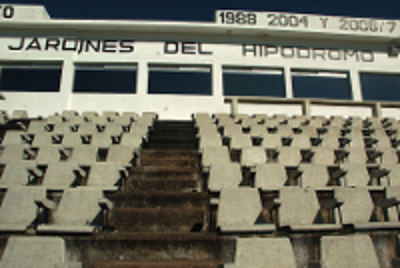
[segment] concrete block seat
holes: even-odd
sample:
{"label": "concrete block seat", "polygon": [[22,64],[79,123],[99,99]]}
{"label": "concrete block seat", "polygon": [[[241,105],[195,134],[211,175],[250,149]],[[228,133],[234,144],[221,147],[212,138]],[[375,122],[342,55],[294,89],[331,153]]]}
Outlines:
{"label": "concrete block seat", "polygon": [[[80,117],[79,113],[77,111],[73,110],[63,110],[61,114],[61,116],[66,120],[64,121],[69,121],[70,118],[76,117]],[[82,118],[83,120],[83,117]]]}
{"label": "concrete block seat", "polygon": [[197,137],[213,135],[220,135],[219,131],[218,130],[216,125],[214,124],[205,124],[197,127],[198,133],[196,135]]}
{"label": "concrete block seat", "polygon": [[233,189],[221,189],[217,214],[217,226],[222,233],[258,233],[271,232],[275,231],[276,227],[274,223],[266,223],[265,217],[263,215],[263,209],[261,201],[260,194],[257,189],[244,187]]}
{"label": "concrete block seat", "polygon": [[252,116],[256,121],[259,124],[266,124],[264,123],[268,120],[268,116],[265,114],[253,114],[253,116]]}
{"label": "concrete block seat", "polygon": [[359,164],[366,164],[367,162],[367,156],[366,151],[362,148],[349,148],[351,149],[339,150],[338,151],[338,162],[340,163]]}
{"label": "concrete block seat", "polygon": [[16,120],[27,119],[29,118],[28,113],[26,110],[13,110],[13,111],[11,115],[11,120]]}
{"label": "concrete block seat", "polygon": [[73,132],[77,132],[79,128],[79,123],[67,122],[58,122],[60,123],[56,123],[53,125],[53,129],[52,133],[59,134],[65,134]]}
{"label": "concrete block seat", "polygon": [[231,115],[226,113],[216,113],[218,114],[213,114],[213,118],[218,126],[220,127],[230,125],[235,124],[235,121]]}
{"label": "concrete block seat", "polygon": [[[274,200],[275,205],[279,205],[278,210],[278,222],[280,228],[289,228],[293,231],[307,232],[312,231],[336,231],[342,227],[339,216],[338,211],[335,207],[329,207],[331,203],[320,204],[315,190],[310,188],[285,187],[279,190],[279,198]],[[322,213],[322,208],[331,209],[333,219],[323,218]]]}
{"label": "concrete block seat", "polygon": [[288,146],[282,146],[277,148],[276,153],[277,151],[277,162],[282,164],[286,166],[298,166],[300,163],[302,159],[301,153],[299,148]]}
{"label": "concrete block seat", "polygon": [[321,257],[321,261],[326,268],[341,268],[345,267],[360,268],[372,268],[381,267],[379,263],[376,251],[372,241],[368,235],[362,234],[355,234],[357,235],[334,236],[325,236],[320,239]]}
{"label": "concrete block seat", "polygon": [[2,205],[0,209],[0,232],[25,232],[27,228],[33,224],[36,218],[37,214],[37,210],[36,206],[34,202],[35,199],[42,199],[46,197],[46,189],[42,187],[15,186],[13,187],[8,187],[7,191],[4,198]]}
{"label": "concrete block seat", "polygon": [[98,125],[103,126],[107,124],[109,122],[107,117],[101,116],[95,116],[89,119],[86,119],[87,123],[88,122],[94,123]]}
{"label": "concrete block seat", "polygon": [[128,127],[130,128],[131,124],[136,120],[132,118],[138,118],[136,117],[138,116],[134,117],[128,115],[122,116],[123,115],[113,118],[111,122],[115,124],[118,124],[123,126]]}
{"label": "concrete block seat", "polygon": [[208,190],[211,192],[218,192],[224,189],[234,188],[238,188],[242,181],[242,174],[240,166],[238,163],[220,163],[218,164],[211,164],[208,180]]}
{"label": "concrete block seat", "polygon": [[392,186],[400,186],[400,165],[396,164],[383,164],[385,165],[380,165],[380,168],[388,171],[387,175],[386,176],[387,181],[387,185]]}
{"label": "concrete block seat", "polygon": [[324,188],[328,186],[330,181],[330,175],[328,170],[328,166],[327,166],[323,164],[300,164],[298,169],[300,173],[300,183],[299,183],[301,187],[310,187],[318,189],[319,188]]}
{"label": "concrete block seat", "polygon": [[102,117],[107,118],[105,119],[109,122],[114,122],[115,119],[119,117],[119,113],[117,111],[113,111],[109,110],[110,111],[103,111],[102,113]]}
{"label": "concrete block seat", "polygon": [[127,123],[117,122],[108,122],[105,124],[104,133],[108,133],[110,135],[120,135],[124,132],[128,132],[130,128],[131,124],[131,122]]}
{"label": "concrete block seat", "polygon": [[92,122],[86,122],[79,124],[78,132],[83,135],[88,135],[100,132],[103,130],[105,124],[100,124]]}
{"label": "concrete block seat", "polygon": [[103,132],[101,133],[94,133],[90,135],[90,144],[94,146],[96,146],[103,149],[103,148],[107,148],[114,143],[116,143],[119,139],[119,135],[110,135],[107,133]]}
{"label": "concrete block seat", "polygon": [[356,230],[369,230],[392,229],[400,229],[400,224],[398,216],[398,211],[397,207],[400,202],[400,191],[398,187],[394,188],[390,187],[385,190],[385,194],[383,198],[378,199],[371,194],[367,188],[355,187],[357,188],[338,188],[334,189],[334,199],[341,204],[339,209],[341,216],[341,221],[342,225],[351,225]]}
{"label": "concrete block seat", "polygon": [[243,134],[243,129],[241,125],[237,124],[233,124],[231,125],[227,125],[223,126],[223,136],[225,137],[229,137],[229,138],[235,135]]}
{"label": "concrete block seat", "polygon": [[93,118],[99,117],[99,114],[97,112],[93,111],[83,111],[82,114],[83,119],[84,117],[85,122],[91,122]]}
{"label": "concrete block seat", "polygon": [[204,147],[202,151],[201,152],[201,164],[204,170],[205,170],[209,169],[212,164],[225,163],[229,163],[231,162],[230,157],[230,155],[227,147],[223,146],[213,146],[209,147]]}
{"label": "concrete block seat", "polygon": [[296,261],[293,248],[289,238],[238,238],[236,241],[236,250],[234,259],[234,263],[224,265],[225,268],[243,268],[247,267],[258,268],[270,267],[289,268],[296,268]]}
{"label": "concrete block seat", "polygon": [[140,148],[143,142],[143,135],[139,135],[134,133],[126,132],[121,134],[119,145],[122,146],[129,146],[135,148]]}
{"label": "concrete block seat", "polygon": [[241,153],[240,164],[243,167],[250,167],[248,168],[254,167],[259,164],[262,164],[267,162],[267,158],[266,151],[263,147],[255,146],[246,146],[241,149]]}
{"label": "concrete block seat", "polygon": [[249,128],[257,126],[262,126],[262,122],[259,122],[259,120],[252,116],[250,117],[248,116],[243,118],[242,117],[241,122],[240,122],[243,128]]}
{"label": "concrete block seat", "polygon": [[199,151],[201,151],[206,147],[218,147],[222,146],[222,140],[219,134],[217,133],[213,134],[204,134],[200,136],[199,137]]}
{"label": "concrete block seat", "polygon": [[47,167],[46,173],[43,180],[42,186],[46,187],[46,189],[56,190],[63,189],[71,187],[75,187],[83,184],[83,180],[86,176],[86,172],[77,164],[72,162],[56,162],[52,163],[49,163]]}
{"label": "concrete block seat", "polygon": [[261,136],[262,139],[261,146],[262,147],[266,149],[275,149],[282,146],[282,139],[285,138],[280,135],[276,134],[269,134],[267,133]]}
{"label": "concrete block seat", "polygon": [[233,134],[230,138],[230,150],[240,150],[245,147],[250,147],[253,145],[252,140],[250,135],[239,133],[241,134]]}
{"label": "concrete block seat", "polygon": [[192,118],[196,127],[199,127],[205,125],[213,124],[214,122],[210,114],[206,113],[194,113],[196,114],[192,114]]}
{"label": "concrete block seat", "polygon": [[[7,242],[3,256],[0,262],[0,268],[19,268],[23,267],[40,268],[70,267],[78,268],[83,266],[81,263],[71,263],[65,262],[66,247],[63,239],[56,237],[48,237],[42,236],[40,237],[10,237]],[[76,265],[74,266],[67,266],[69,265]]]}
{"label": "concrete block seat", "polygon": [[68,132],[70,133],[66,133],[62,134],[62,138],[61,145],[65,147],[74,147],[74,146],[83,144],[84,139],[83,138],[81,134],[76,132]]}
{"label": "concrete block seat", "polygon": [[263,136],[268,134],[268,131],[265,125],[255,124],[254,125],[250,125],[250,130],[249,134],[251,137],[258,138],[262,138]]}
{"label": "concrete block seat", "polygon": [[339,149],[340,147],[340,137],[336,136],[338,135],[331,134],[325,133],[327,134],[322,135],[319,137],[320,141],[318,146],[331,148],[334,149]]}
{"label": "concrete block seat", "polygon": [[139,151],[141,146],[132,144],[133,145],[111,145],[108,149],[106,158],[106,162],[117,162],[122,164],[126,166],[133,165],[135,159]]}
{"label": "concrete block seat", "polygon": [[38,182],[34,179],[43,176],[43,171],[37,167],[36,161],[17,161],[15,162],[11,162],[6,164],[2,174],[0,178],[0,188],[5,187],[5,188],[13,186],[23,186]]}
{"label": "concrete block seat", "polygon": [[315,164],[332,165],[336,164],[336,158],[335,151],[333,148],[325,147],[312,147],[310,151],[311,155],[310,154],[311,158],[310,158],[305,155],[306,156],[305,158],[309,159],[311,164]]}
{"label": "concrete block seat", "polygon": [[102,210],[110,210],[112,206],[112,203],[103,197],[103,193],[101,189],[83,187],[79,188],[65,189],[59,202],[55,202],[51,200],[43,198],[37,198],[35,202],[38,208],[38,213],[41,213],[44,209],[51,217],[44,223],[39,223],[37,230],[38,233],[70,233],[91,234],[96,228],[100,228],[106,220],[102,218],[103,216]]}
{"label": "concrete block seat", "polygon": [[311,138],[309,135],[301,134],[295,134],[290,136],[291,141],[290,146],[295,147],[302,149],[309,149],[312,147]]}
{"label": "concrete block seat", "polygon": [[341,137],[342,135],[342,128],[338,126],[334,126],[329,125],[325,126],[321,127],[323,128],[317,128],[317,133],[318,131],[319,135],[333,135],[337,137]]}
{"label": "concrete block seat", "polygon": [[290,125],[286,124],[279,124],[281,125],[277,125],[273,131],[275,133],[281,136],[285,136],[286,137],[290,136],[294,134],[294,127]]}
{"label": "concrete block seat", "polygon": [[139,118],[135,121],[143,124],[147,124],[149,126],[153,126],[155,122],[156,122],[158,118],[158,114],[153,112],[143,112]]}
{"label": "concrete block seat", "polygon": [[98,151],[99,147],[92,145],[77,145],[72,148],[72,151],[68,159],[68,161],[77,163],[79,165],[90,165],[96,162],[97,161]]}
{"label": "concrete block seat", "polygon": [[151,125],[146,124],[139,122],[133,122],[131,126],[129,134],[130,133],[134,135],[142,137],[143,139],[147,139],[147,138],[149,134],[150,127]]}
{"label": "concrete block seat", "polygon": [[317,126],[309,125],[304,125],[306,126],[301,126],[296,130],[300,133],[304,135],[308,135],[311,138],[317,138],[318,136],[318,128]]}
{"label": "concrete block seat", "polygon": [[284,165],[277,163],[265,163],[256,165],[255,172],[255,187],[264,191],[277,190],[285,186],[288,179],[286,171]]}
{"label": "concrete block seat", "polygon": [[128,174],[126,167],[121,163],[115,162],[100,162],[91,164],[90,169],[87,181],[87,186],[94,187],[102,189],[107,190],[107,189],[114,190],[118,189],[124,183],[121,181],[127,178]]}
{"label": "concrete block seat", "polygon": [[56,144],[51,144],[53,145],[43,145],[39,147],[37,147],[38,150],[37,155],[35,159],[38,164],[41,165],[45,165],[49,163],[55,162],[64,161],[68,158],[69,153],[64,146]]}
{"label": "concrete block seat", "polygon": [[24,160],[33,160],[36,158],[37,152],[29,146],[24,144],[12,144],[10,145],[6,145],[0,146],[0,164],[6,164],[10,162],[14,162]]}
{"label": "concrete block seat", "polygon": [[[137,121],[139,117],[139,115],[135,112],[122,112],[122,113],[119,118],[127,118],[132,122]],[[114,119],[114,121],[116,120],[118,119]]]}
{"label": "concrete block seat", "polygon": [[21,145],[19,144],[26,145],[30,145],[32,142],[33,138],[33,134],[30,134],[24,131],[16,130],[8,130],[5,134],[2,140],[2,145]]}
{"label": "concrete block seat", "polygon": [[340,165],[341,170],[344,171],[343,178],[343,182],[345,187],[365,187],[369,185],[370,185],[371,179],[370,175],[367,168],[367,165],[363,164],[347,164],[345,163]]}
{"label": "concrete block seat", "polygon": [[51,129],[51,128],[48,122],[43,120],[31,120],[29,123],[27,130],[28,133],[37,134],[49,132]]}
{"label": "concrete block seat", "polygon": [[58,134],[50,133],[38,133],[34,135],[33,138],[31,145],[34,146],[50,145],[55,144],[60,144],[62,140],[62,135]]}

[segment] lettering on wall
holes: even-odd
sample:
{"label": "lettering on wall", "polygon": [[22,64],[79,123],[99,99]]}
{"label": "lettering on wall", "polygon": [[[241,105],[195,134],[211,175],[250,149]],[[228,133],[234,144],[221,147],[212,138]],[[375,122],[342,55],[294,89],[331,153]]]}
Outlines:
{"label": "lettering on wall", "polygon": [[202,43],[194,42],[183,42],[169,41],[164,43],[164,54],[181,54],[186,55],[184,54],[194,55],[198,54],[199,55],[211,55],[214,53],[210,51],[205,51]]}
{"label": "lettering on wall", "polygon": [[302,47],[286,46],[264,45],[256,45],[242,44],[242,55],[246,57],[250,56],[257,57],[269,57],[278,56],[283,58],[294,59],[299,59],[320,60],[343,61],[352,60],[358,62],[374,62],[374,52],[369,50],[353,50],[330,48],[318,48]]}
{"label": "lettering on wall", "polygon": [[86,39],[82,40],[77,39],[73,38],[37,38],[39,37],[28,38],[22,37],[15,43],[8,45],[8,49],[12,51],[70,51],[75,52],[79,54],[92,52],[99,53],[133,53],[135,49],[134,48],[134,40],[117,40],[113,39],[93,40]]}

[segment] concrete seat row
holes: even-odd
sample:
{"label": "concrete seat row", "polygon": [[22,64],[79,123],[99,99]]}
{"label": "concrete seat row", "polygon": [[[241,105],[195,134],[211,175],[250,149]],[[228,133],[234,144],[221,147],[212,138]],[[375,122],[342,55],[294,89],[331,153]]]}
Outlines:
{"label": "concrete seat row", "polygon": [[9,162],[5,167],[0,179],[0,188],[8,188],[16,186],[27,186],[29,185],[33,187],[42,186],[47,189],[58,190],[62,190],[66,188],[82,186],[97,187],[105,190],[109,189],[112,190],[121,188],[128,175],[127,165],[117,162],[104,162],[94,163],[89,166],[83,166],[73,162],[53,162],[45,166],[37,165],[36,163],[27,161],[23,162]]}
{"label": "concrete seat row", "polygon": [[75,233],[88,234],[92,233],[95,229],[101,228],[108,221],[104,219],[102,211],[111,209],[112,203],[108,200],[104,198],[102,189],[85,187],[73,189],[65,189],[56,201],[47,198],[48,194],[45,187],[21,187],[15,186],[7,189],[0,210],[0,233],[23,233],[30,229],[34,229],[38,232],[43,233]]}
{"label": "concrete seat row", "polygon": [[[288,146],[267,149],[260,146],[249,146],[240,148],[240,166],[249,168],[254,167],[259,164],[270,163],[280,163],[286,166],[297,166],[302,163],[319,164],[323,165],[354,164],[378,164],[389,165],[398,164],[399,160],[398,151],[392,148],[366,151],[362,148],[351,148],[338,150],[327,147],[313,147],[310,149],[304,149]],[[232,162],[230,152],[226,146],[208,146],[201,149],[201,164],[204,169],[209,168],[212,163],[228,163]]]}
{"label": "concrete seat row", "polygon": [[122,145],[111,145],[107,147],[102,147],[94,145],[78,145],[71,147],[65,147],[61,145],[45,145],[38,147],[34,147],[22,145],[7,145],[0,148],[0,164],[6,165],[11,162],[29,161],[37,163],[39,165],[45,165],[49,163],[67,161],[76,163],[80,165],[90,165],[100,161],[115,162],[119,162],[123,164],[129,164],[133,159],[135,154],[140,148],[140,144],[136,145],[133,144],[128,146]]}
{"label": "concrete seat row", "polygon": [[1,145],[5,146],[10,145],[28,145],[38,147],[36,146],[55,145],[62,145],[65,147],[69,147],[86,144],[96,145],[100,147],[108,147],[114,144],[138,146],[140,145],[143,139],[147,139],[148,133],[148,129],[142,129],[142,131],[129,132],[116,134],[117,133],[110,133],[106,132],[89,134],[75,133],[55,134],[51,133],[31,134],[19,131],[7,131]]}
{"label": "concrete seat row", "polygon": [[262,194],[258,189],[246,187],[241,187],[234,189],[222,189],[219,195],[217,213],[217,226],[222,233],[270,233],[279,230],[288,230],[292,232],[314,232],[335,231],[349,227],[359,231],[372,230],[400,230],[398,206],[400,202],[400,187],[388,187],[378,192],[361,187],[351,188],[337,188],[327,191],[320,191],[310,188],[284,187],[274,192]]}
{"label": "concrete seat row", "polygon": [[67,249],[66,242],[61,237],[43,236],[37,236],[33,237],[23,236],[11,236],[7,241],[4,253],[1,259],[0,264],[0,268],[30,267],[55,268],[82,268],[83,266],[82,262],[67,260]]}
{"label": "concrete seat row", "polygon": [[303,258],[295,254],[295,244],[288,237],[270,238],[251,237],[237,238],[234,262],[223,265],[226,268],[259,267],[280,267],[285,268],[308,267],[342,268],[345,267],[360,267],[371,268],[382,267],[379,254],[376,253],[379,251],[379,245],[375,245],[372,238],[365,234],[359,234],[355,235],[341,235],[323,236],[319,239],[318,248],[318,255],[315,260],[310,256]]}
{"label": "concrete seat row", "polygon": [[335,126],[343,128],[379,128],[381,127],[386,128],[399,125],[397,119],[393,118],[385,118],[381,119],[373,117],[368,117],[364,119],[360,117],[354,116],[347,117],[339,116],[323,117],[325,116],[305,116],[301,115],[289,116],[282,114],[277,114],[270,116],[263,114],[255,114],[251,115],[247,114],[239,114],[233,115],[226,113],[221,113],[212,115],[205,113],[197,113],[193,115],[193,119],[200,124],[204,122],[212,122],[219,125],[240,124],[244,126],[248,126],[264,124],[269,126],[286,124],[294,127],[303,126],[313,126],[317,127],[326,126]]}
{"label": "concrete seat row", "polygon": [[[285,187],[291,187],[295,186],[304,188],[309,187],[320,189],[340,187],[367,187],[373,189],[378,189],[387,186],[400,186],[400,165],[386,165],[370,166],[363,164],[343,164],[336,166],[331,166],[315,164],[302,164],[296,167],[279,164],[271,164],[265,163],[256,165],[255,169],[252,173],[254,187],[264,191],[276,190]],[[223,189],[238,188],[244,181],[243,171],[238,163],[221,163],[217,164],[212,164],[209,169],[208,176],[208,190],[211,192],[218,192]]]}
{"label": "concrete seat row", "polygon": [[[316,257],[307,256],[302,258],[295,254],[295,244],[289,238],[285,237],[270,238],[264,237],[247,237],[237,238],[235,242],[235,250],[233,262],[224,264],[224,268],[263,267],[280,267],[285,268],[308,267],[324,267],[328,268],[359,267],[373,268],[380,267],[381,256],[377,253],[380,245],[376,245],[369,235],[363,234],[355,235],[327,235],[323,236],[318,239],[318,253]],[[13,236],[8,239],[3,257],[0,262],[0,267],[35,267],[52,268],[57,267],[80,268],[83,266],[81,262],[72,262],[68,260],[66,241],[58,237],[43,236],[39,237],[21,237]]]}

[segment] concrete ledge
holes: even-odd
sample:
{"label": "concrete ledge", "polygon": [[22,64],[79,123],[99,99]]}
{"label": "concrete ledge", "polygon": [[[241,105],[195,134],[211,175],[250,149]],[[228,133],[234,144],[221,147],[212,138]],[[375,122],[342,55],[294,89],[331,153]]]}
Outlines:
{"label": "concrete ledge", "polygon": [[255,224],[257,225],[249,226],[221,226],[219,230],[223,233],[260,233],[273,232],[276,230],[276,226],[273,224]]}
{"label": "concrete ledge", "polygon": [[73,226],[55,225],[42,225],[38,226],[37,231],[39,233],[56,233],[60,234],[69,233],[90,234],[92,234],[95,228],[94,226]]}
{"label": "concrete ledge", "polygon": [[365,223],[355,224],[353,225],[356,230],[364,230],[383,229],[399,229],[400,231],[400,222],[373,222],[369,223]]}
{"label": "concrete ledge", "polygon": [[316,224],[312,225],[296,226],[289,226],[289,227],[292,231],[309,232],[313,232],[332,231],[336,231],[342,228],[342,225],[338,224]]}

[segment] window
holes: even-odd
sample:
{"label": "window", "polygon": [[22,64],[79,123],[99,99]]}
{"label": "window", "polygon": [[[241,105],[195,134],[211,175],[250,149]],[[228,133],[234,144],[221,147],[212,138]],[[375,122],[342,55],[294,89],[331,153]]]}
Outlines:
{"label": "window", "polygon": [[292,78],[294,97],[301,98],[315,98],[338,99],[352,99],[349,77],[347,73],[332,72],[322,71],[314,71],[292,70]]}
{"label": "window", "polygon": [[98,64],[91,65],[77,65],[75,69],[75,73],[73,91],[77,93],[111,93],[132,94],[136,93],[136,81],[137,69],[136,65],[127,65],[105,64],[104,65]]}
{"label": "window", "polygon": [[1,91],[36,92],[55,92],[59,91],[60,80],[62,67],[61,63],[4,63],[0,65],[0,89]]}
{"label": "window", "polygon": [[230,68],[223,68],[223,79],[224,95],[231,96],[264,96],[285,97],[285,85],[284,81],[283,70],[275,69],[246,68]]}
{"label": "window", "polygon": [[383,74],[361,73],[360,75],[362,92],[364,100],[391,101],[400,101],[400,75]]}
{"label": "window", "polygon": [[149,68],[149,77],[148,90],[149,94],[174,94],[197,95],[212,95],[211,68],[208,66],[171,66],[151,65]]}

